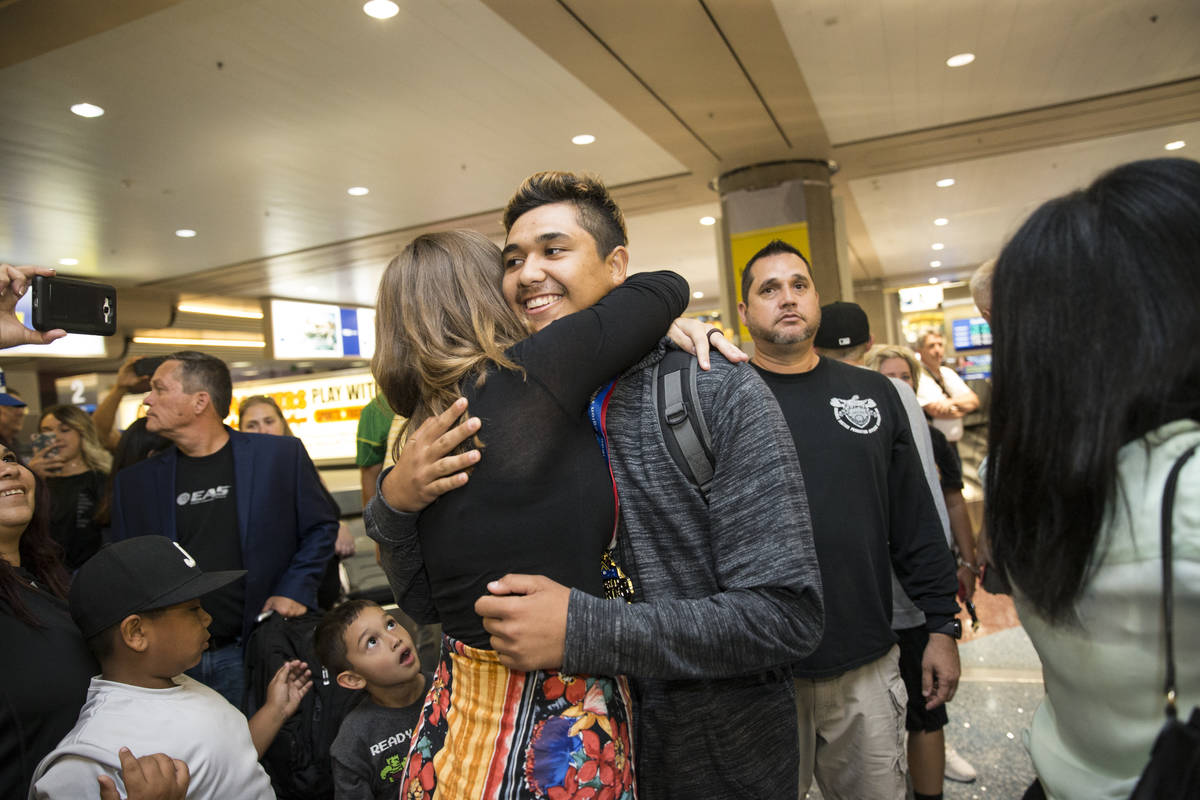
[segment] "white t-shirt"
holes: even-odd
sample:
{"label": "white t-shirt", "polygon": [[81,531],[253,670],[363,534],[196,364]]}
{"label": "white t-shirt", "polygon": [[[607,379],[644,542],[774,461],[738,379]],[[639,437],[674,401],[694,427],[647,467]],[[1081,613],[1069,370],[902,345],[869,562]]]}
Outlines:
{"label": "white t-shirt", "polygon": [[91,797],[99,795],[97,776],[105,774],[113,778],[122,797],[127,793],[120,775],[119,748],[126,746],[138,757],[161,752],[186,762],[191,773],[188,800],[275,800],[276,796],[257,757],[246,718],[217,692],[185,675],[175,677],[175,688],[147,689],[94,677],[76,725],[37,767],[28,800]]}
{"label": "white t-shirt", "polygon": [[[917,397],[923,407],[938,400],[948,399],[937,382],[930,374],[927,367],[921,366],[924,371],[918,384]],[[962,418],[945,419],[933,418],[932,425],[943,433],[949,442],[957,442],[962,438],[964,431]],[[940,366],[940,376],[951,398],[971,390],[955,371],[945,366]]]}

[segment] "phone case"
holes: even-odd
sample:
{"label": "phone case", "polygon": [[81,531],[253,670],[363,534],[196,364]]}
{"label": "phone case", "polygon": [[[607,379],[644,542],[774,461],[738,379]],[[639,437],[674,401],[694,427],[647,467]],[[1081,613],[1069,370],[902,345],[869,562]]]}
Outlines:
{"label": "phone case", "polygon": [[96,335],[113,335],[116,330],[116,289],[109,285],[55,276],[35,275],[33,279],[32,320],[34,329],[41,331],[63,329],[70,333],[84,333]]}

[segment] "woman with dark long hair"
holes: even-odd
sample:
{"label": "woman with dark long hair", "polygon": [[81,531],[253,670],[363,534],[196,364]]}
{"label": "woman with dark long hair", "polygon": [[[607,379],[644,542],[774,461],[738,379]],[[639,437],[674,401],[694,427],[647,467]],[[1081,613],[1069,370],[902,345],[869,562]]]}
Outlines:
{"label": "woman with dark long hair", "polygon": [[66,601],[68,575],[61,561],[61,549],[49,533],[48,497],[44,484],[6,447],[0,444],[0,646],[5,654],[0,660],[0,797],[24,797],[37,764],[73,726],[85,699],[91,677],[100,670],[69,614]]}
{"label": "woman with dark long hair", "polygon": [[[604,597],[601,560],[615,532],[614,488],[587,412],[595,390],[643,357],[688,304],[687,282],[670,271],[634,275],[593,306],[562,318],[530,336],[501,293],[501,251],[482,234],[460,231],[419,236],[388,266],[380,285],[373,371],[392,409],[408,419],[409,430],[446,411],[465,395],[471,413],[485,421],[472,446],[484,452],[466,483],[427,506],[418,519],[420,552],[434,610],[445,631],[442,656],[414,738],[401,794],[418,793],[451,800],[492,797],[530,798],[572,793],[578,786],[602,779],[612,798],[633,797],[627,685],[621,678],[565,674],[554,671],[518,672],[503,666],[473,605],[491,582],[507,573],[544,574],[564,585]],[[422,622],[433,622],[424,608],[405,607]]]}
{"label": "woman with dark long hair", "polygon": [[[1160,514],[1165,478],[1179,455],[1200,441],[1200,163],[1181,159],[1157,159],[1126,164],[1101,176],[1089,187],[1043,204],[1017,231],[996,262],[993,288],[994,372],[985,509],[995,565],[1010,577],[1020,617],[1042,660],[1047,696],[1033,718],[1028,745],[1042,788],[1050,798],[1126,798],[1131,793],[1163,721],[1165,659],[1160,548]],[[1179,707],[1185,711],[1200,701],[1200,472],[1200,457],[1186,465],[1177,484],[1173,521],[1174,625]]]}

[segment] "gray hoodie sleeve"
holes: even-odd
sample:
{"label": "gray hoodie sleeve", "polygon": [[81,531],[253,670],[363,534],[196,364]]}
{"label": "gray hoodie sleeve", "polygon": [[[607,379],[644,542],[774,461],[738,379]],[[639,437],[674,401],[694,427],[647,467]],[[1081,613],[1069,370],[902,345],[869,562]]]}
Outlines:
{"label": "gray hoodie sleeve", "polygon": [[381,562],[397,604],[415,621],[422,624],[438,622],[439,618],[433,603],[429,579],[424,566],[417,527],[418,513],[401,512],[389,506],[383,498],[381,488],[382,481],[392,467],[381,472],[377,482],[377,490],[363,511],[364,524],[368,536],[379,545]]}
{"label": "gray hoodie sleeve", "polygon": [[[796,661],[816,648],[823,631],[823,600],[805,489],[790,432],[772,394],[753,370],[714,359],[713,373],[700,373],[699,388],[713,440],[715,471],[707,505],[674,464],[661,441],[657,415],[644,396],[635,399],[621,431],[610,430],[614,469],[621,492],[622,563],[635,565],[631,572],[640,603],[601,599],[573,589],[570,599],[563,668],[566,672],[633,675],[641,678],[708,679],[763,672]],[[649,379],[644,375],[632,374],[621,380]]]}

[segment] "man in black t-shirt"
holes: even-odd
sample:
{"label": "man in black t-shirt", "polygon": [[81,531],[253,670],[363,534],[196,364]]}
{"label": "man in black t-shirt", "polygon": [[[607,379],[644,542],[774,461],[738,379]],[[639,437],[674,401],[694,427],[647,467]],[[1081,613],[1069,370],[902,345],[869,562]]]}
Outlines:
{"label": "man in black t-shirt", "polygon": [[885,376],[818,356],[813,342],[821,321],[820,301],[808,263],[796,248],[776,239],[757,253],[744,269],[739,313],[756,346],[751,362],[777,398],[791,431],[807,486],[814,536],[825,594],[826,630],[819,647],[794,666],[801,745],[800,796],[815,776],[826,798],[904,798],[904,685],[898,667],[898,650],[891,626],[891,568],[909,596],[926,615],[930,638],[923,660],[923,687],[928,707],[935,707],[953,696],[960,670],[956,644],[958,634],[955,570],[898,393]]}
{"label": "man in black t-shirt", "polygon": [[239,708],[244,688],[242,646],[259,613],[272,611],[291,617],[317,607],[316,587],[333,550],[338,514],[321,487],[319,477],[299,438],[242,434],[223,425],[233,395],[228,367],[218,358],[193,351],[174,353],[155,370],[147,399],[147,429],[172,441],[175,446],[117,474],[113,504],[113,540],[149,534],[165,535],[181,543],[205,571],[246,569],[246,577],[202,598],[211,618],[209,648],[189,674],[220,692]]}

